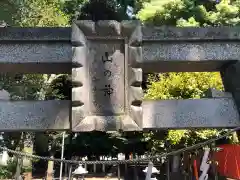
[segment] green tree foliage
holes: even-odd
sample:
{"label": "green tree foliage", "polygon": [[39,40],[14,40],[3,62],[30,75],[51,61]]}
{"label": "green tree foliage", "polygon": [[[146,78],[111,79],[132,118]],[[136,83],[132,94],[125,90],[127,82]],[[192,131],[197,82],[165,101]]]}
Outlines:
{"label": "green tree foliage", "polygon": [[67,0],[63,0],[60,4],[61,8],[62,11],[69,16],[70,20],[71,21],[76,18],[76,17],[79,13],[79,11],[82,5],[88,1],[86,0],[70,0],[72,1]]}
{"label": "green tree foliage", "polygon": [[0,3],[1,10],[0,15],[0,20],[4,20],[9,24],[13,26],[25,26],[29,27],[58,26],[68,26],[69,24],[69,15],[64,14],[61,9],[61,2],[60,4],[58,0],[2,0]]}
{"label": "green tree foliage", "polygon": [[116,20],[120,21],[123,20],[130,19],[133,17],[128,17],[127,10],[128,6],[133,8],[133,12],[131,13],[135,14],[143,7],[143,3],[150,1],[148,0],[107,0],[103,1],[99,0],[70,0],[72,1],[63,0],[61,4],[61,8],[64,13],[65,11],[65,14],[69,15],[71,20],[75,19],[76,18],[80,19],[95,20],[93,21],[102,20]]}
{"label": "green tree foliage", "polygon": [[27,0],[22,0],[21,2],[17,4],[18,8],[18,10],[14,17],[16,24],[21,26],[36,27],[41,27],[48,26],[46,27],[57,26],[68,26],[69,24],[69,17],[60,10],[60,5],[58,1],[56,0]]}
{"label": "green tree foliage", "polygon": [[145,23],[151,23],[155,25],[160,25],[183,26],[212,26],[231,25],[231,26],[235,25],[239,25],[240,21],[240,15],[239,17],[240,9],[240,4],[239,0],[221,0],[217,1],[207,0],[202,1],[198,0],[152,0],[149,2],[145,3],[143,8],[139,12],[137,16],[140,19]]}
{"label": "green tree foliage", "polygon": [[207,89],[211,88],[215,88],[221,90],[223,90],[220,74],[216,72],[212,73],[204,72],[200,73],[196,72],[197,73],[167,73],[160,75],[160,80],[155,82],[152,82],[148,89],[145,97],[148,99],[194,99],[202,97],[207,90]]}
{"label": "green tree foliage", "polygon": [[91,20],[95,21],[102,20],[108,20],[110,19],[120,21],[125,14],[125,12],[120,12],[121,10],[121,6],[117,6],[119,5],[114,1],[110,0],[100,1],[102,0],[92,0],[87,2],[81,7],[80,12],[78,19],[85,20]]}
{"label": "green tree foliage", "polygon": [[[8,161],[6,166],[0,165],[0,178],[3,179],[9,179],[13,177],[14,176],[17,164],[18,163],[16,158],[15,158],[8,160]],[[29,168],[32,169],[32,167],[22,167],[21,170],[21,172],[28,172],[29,170]]]}

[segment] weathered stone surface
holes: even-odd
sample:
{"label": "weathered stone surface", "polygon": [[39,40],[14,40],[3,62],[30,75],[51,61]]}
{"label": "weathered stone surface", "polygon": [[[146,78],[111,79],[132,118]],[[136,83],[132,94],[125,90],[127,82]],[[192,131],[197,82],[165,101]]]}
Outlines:
{"label": "weathered stone surface", "polygon": [[224,64],[226,64],[232,61],[234,62],[240,58],[240,43],[236,42],[182,42],[167,42],[163,43],[162,41],[156,42],[147,41],[143,43],[142,54],[142,58],[138,58],[143,61],[137,61],[145,72],[181,72],[216,71],[220,71]]}
{"label": "weathered stone surface", "polygon": [[71,56],[72,56],[70,40],[70,28],[1,28],[0,31],[0,70],[1,72],[28,73],[71,73]]}
{"label": "weathered stone surface", "polygon": [[143,41],[176,41],[174,40],[181,41],[203,41],[210,40],[214,41],[219,40],[240,40],[240,27],[209,27],[205,28],[191,27],[177,28],[179,27],[168,27],[164,26],[160,27],[149,26],[145,26],[140,27],[140,23],[141,22],[135,21],[127,21],[117,22],[112,20],[108,20],[98,21],[96,24],[92,21],[84,20],[82,21],[77,21],[76,24],[83,27],[82,32],[87,36],[108,36],[115,37],[119,36],[120,38],[125,35],[128,36],[131,32],[126,29],[133,29],[137,26],[141,28]]}
{"label": "weathered stone surface", "polygon": [[0,68],[1,72],[36,73],[70,73],[71,65],[68,58],[72,57],[71,56],[71,48],[69,44],[43,44],[40,43],[36,44],[0,44],[0,61],[1,65]]}
{"label": "weathered stone surface", "polygon": [[167,27],[160,27],[142,26],[142,41],[143,43],[142,48],[132,48],[129,55],[133,54],[136,59],[136,66],[141,67],[144,72],[187,72],[220,71],[222,67],[231,61],[239,60],[240,54],[240,47],[239,42],[240,38],[239,27],[217,27],[199,28],[189,27],[185,28]]}
{"label": "weathered stone surface", "polygon": [[207,98],[232,98],[232,93],[228,92],[219,91],[219,90],[213,88],[209,88],[211,89],[208,89],[206,93],[205,93]]}
{"label": "weathered stone surface", "polygon": [[[240,32],[238,27],[196,28],[148,27],[139,25],[138,21],[124,21],[120,23],[113,21],[100,21],[96,23],[89,21],[78,21],[70,28],[0,28],[0,72],[43,73],[72,73],[72,119],[71,128],[75,131],[90,131],[94,130],[109,131],[120,129],[127,131],[139,130],[143,127],[153,129],[170,127],[171,128],[196,127],[233,127],[239,124],[239,116],[236,112],[234,103],[230,95],[211,92],[211,96],[216,99],[186,100],[175,100],[151,102],[145,102],[142,108],[142,91],[141,87],[142,77],[142,68],[145,72],[198,71],[221,71],[226,91],[231,93],[238,107],[240,107],[239,64],[229,65],[240,60]],[[67,118],[58,121],[58,110],[62,107],[60,102],[59,106],[53,101],[46,102],[7,102],[5,107],[11,110],[2,109],[3,119],[0,123],[0,128],[8,129],[15,126],[16,130],[49,129],[68,129],[70,124],[64,124],[68,118],[67,109],[63,111]],[[17,123],[13,126],[6,123],[6,119]],[[42,112],[35,109],[45,104]],[[19,113],[16,117],[11,113],[15,111]],[[25,122],[24,117],[31,119]],[[23,114],[19,116],[21,107]],[[190,118],[193,113],[194,117]],[[17,120],[10,120],[16,118]]]}
{"label": "weathered stone surface", "polygon": [[203,99],[171,100],[147,101],[143,101],[143,129],[153,129],[180,128],[178,129],[185,128],[218,128],[222,127],[227,128],[240,126],[240,121],[238,112],[234,100],[231,98],[204,98]]}
{"label": "weathered stone surface", "polygon": [[[75,66],[72,70],[72,78],[74,86],[72,90],[72,129],[75,131],[90,131],[95,130],[106,131],[110,131],[118,129],[131,130],[139,130],[140,128],[142,115],[141,110],[142,88],[141,90],[142,73],[141,69],[130,67],[128,56],[128,41],[124,40],[121,31],[122,28],[124,33],[129,32],[132,33],[128,35],[131,39],[136,31],[134,26],[126,25],[126,27],[114,21],[94,23],[90,21],[77,21],[72,27],[73,31],[72,33],[73,55],[72,61]],[[90,38],[94,35],[95,39]],[[136,46],[135,44],[129,46]]]}
{"label": "weathered stone surface", "polygon": [[[141,32],[141,26],[139,21],[133,21],[125,20],[127,21],[118,22],[114,20],[101,20],[97,22],[94,22],[90,20],[81,20],[74,22],[77,26],[81,27],[81,32],[89,39],[97,38],[102,39],[124,39],[124,37],[129,37],[129,35],[133,35],[135,30],[136,33],[137,32]],[[141,34],[140,36],[137,36],[135,37],[142,38]],[[72,38],[72,43],[74,40],[74,38]]]}
{"label": "weathered stone surface", "polygon": [[143,36],[143,40],[146,41],[177,41],[203,41],[210,40],[214,41],[225,40],[240,40],[240,28],[238,27],[209,27],[205,28],[193,27],[186,27],[182,28],[176,27],[168,27],[164,26],[160,27],[146,26],[142,28]]}
{"label": "weathered stone surface", "polygon": [[0,100],[10,100],[10,93],[7,91],[3,89],[1,90],[0,91]]}
{"label": "weathered stone surface", "polygon": [[[240,27],[209,27],[205,28],[191,27],[177,28],[179,27],[164,27],[166,26],[158,27],[148,26],[140,27],[142,32],[142,37],[144,41],[165,41],[163,40],[172,41],[180,41],[184,40],[193,41],[203,41],[210,40],[214,41],[223,40],[229,40],[231,41],[236,40],[240,40]],[[40,41],[44,40],[51,41],[71,41],[71,28],[52,28],[48,27],[34,28],[25,28],[10,27],[6,28],[0,28],[0,41],[14,41],[31,40]],[[134,29],[141,24],[137,21],[123,21],[119,23],[115,21],[109,20],[100,21],[96,23],[86,20],[83,21],[78,21],[77,24],[86,24],[81,27],[85,27],[82,30],[84,34],[91,36],[100,33],[99,36],[118,35],[124,36],[125,35],[127,36],[132,33],[132,29]],[[112,31],[109,35],[108,33]]]}
{"label": "weathered stone surface", "polygon": [[225,91],[230,92],[232,94],[236,104],[238,108],[239,114],[240,112],[240,61],[235,62],[237,63],[228,64],[230,65],[226,66],[225,67],[221,72],[221,74],[223,82],[225,89]]}
{"label": "weathered stone surface", "polygon": [[64,43],[58,42],[53,43],[49,42],[40,42],[36,43],[32,42],[27,43],[25,42],[19,42],[15,43],[0,43],[0,72],[29,73],[71,73],[71,65],[70,61],[72,54],[70,43],[62,42]]}
{"label": "weathered stone surface", "polygon": [[70,101],[54,101],[56,100],[50,101],[12,101],[0,100],[0,131],[22,131],[20,130],[29,131],[34,131],[57,130],[68,130],[70,127],[69,115]]}
{"label": "weathered stone surface", "polygon": [[[90,92],[88,101],[89,105],[89,109],[93,114],[97,115],[110,115],[119,114],[119,115],[124,113],[124,103],[125,89],[124,83],[125,79],[124,74],[125,67],[124,66],[124,55],[122,51],[121,46],[124,42],[92,42],[91,45],[90,54],[93,54],[93,57],[88,59],[89,61],[89,77],[86,78],[92,79],[89,82],[89,92]],[[100,58],[106,58],[112,59],[112,61],[106,62]],[[110,53],[106,57],[105,57],[105,53]]]}
{"label": "weathered stone surface", "polygon": [[[137,63],[133,67],[143,68],[145,72],[193,71],[218,71],[230,61],[234,61],[239,59],[239,48],[240,32],[238,27],[219,27],[197,28],[188,27],[186,28],[162,27],[140,26],[139,21],[122,21],[121,23],[114,21],[100,21],[96,23],[89,21],[78,21],[77,24],[81,27],[81,31],[75,31],[83,35],[81,37],[90,40],[99,39],[106,40],[120,40],[129,39],[129,64]],[[0,70],[3,72],[20,72],[31,73],[35,72],[42,73],[70,73],[72,60],[71,45],[70,40],[73,44],[80,41],[74,40],[74,36],[71,37],[71,28],[1,28],[0,31]],[[81,43],[88,41],[81,40]]]}
{"label": "weathered stone surface", "polygon": [[121,129],[125,131],[132,131],[141,130],[141,129],[131,117],[127,116],[126,117],[122,116],[88,116],[84,118],[83,118],[80,124],[74,124],[76,125],[73,129],[74,132],[85,132],[97,130],[98,131],[115,131]]}
{"label": "weathered stone surface", "polygon": [[53,41],[57,42],[62,41],[68,41],[70,44],[71,32],[71,28],[54,28],[46,27],[36,28],[38,27],[32,28],[27,28],[10,27],[6,28],[1,28],[0,31],[0,40],[1,42],[5,41],[9,42],[10,40],[12,43],[18,41],[39,41],[37,42],[46,41]]}

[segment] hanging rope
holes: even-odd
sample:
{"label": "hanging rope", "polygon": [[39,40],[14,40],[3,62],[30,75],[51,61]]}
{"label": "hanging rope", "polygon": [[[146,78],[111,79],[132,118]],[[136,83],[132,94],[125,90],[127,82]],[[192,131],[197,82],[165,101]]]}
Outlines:
{"label": "hanging rope", "polygon": [[230,130],[224,134],[219,136],[197,144],[184,148],[177,150],[169,152],[158,154],[160,155],[155,155],[150,157],[133,159],[127,160],[121,160],[101,161],[83,161],[69,160],[54,158],[45,157],[26,153],[13,150],[3,147],[0,146],[0,149],[6,151],[15,155],[31,159],[38,159],[48,161],[53,161],[59,163],[64,162],[62,163],[75,164],[105,164],[109,165],[122,164],[141,162],[148,162],[155,159],[165,157],[174,155],[199,148],[210,144],[220,139],[224,138],[228,136],[234,132],[240,130],[240,127],[238,127],[231,130]]}

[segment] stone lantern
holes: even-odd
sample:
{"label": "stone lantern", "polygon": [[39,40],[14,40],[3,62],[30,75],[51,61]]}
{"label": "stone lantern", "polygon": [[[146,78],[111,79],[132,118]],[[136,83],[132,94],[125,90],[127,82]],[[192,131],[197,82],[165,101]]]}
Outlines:
{"label": "stone lantern", "polygon": [[[148,175],[148,178],[150,178],[145,180],[157,180],[155,176],[154,178],[155,174],[159,174],[161,172],[155,168],[157,167],[154,167],[152,163],[149,163],[148,167],[146,167],[143,171],[146,175],[146,179]],[[153,169],[151,170],[149,175],[147,174],[148,172],[148,168],[149,168]],[[151,177],[152,176],[154,177]]]}
{"label": "stone lantern", "polygon": [[88,173],[88,171],[84,168],[83,167],[80,163],[78,167],[76,168],[78,169],[75,169],[73,173],[72,173],[75,178],[76,176],[78,180],[79,177],[80,180],[84,180],[84,175]]}

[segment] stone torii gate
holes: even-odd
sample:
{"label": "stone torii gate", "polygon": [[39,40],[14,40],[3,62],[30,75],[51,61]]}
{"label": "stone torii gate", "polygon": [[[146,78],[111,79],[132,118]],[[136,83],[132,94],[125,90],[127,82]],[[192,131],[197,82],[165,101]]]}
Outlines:
{"label": "stone torii gate", "polygon": [[[97,130],[104,131],[113,131],[121,129],[125,131],[133,131],[153,129],[178,128],[228,128],[240,126],[239,110],[240,109],[240,29],[233,27],[183,28],[142,26],[138,21],[124,21],[120,23],[115,21],[100,21],[96,23],[91,21],[75,21],[71,28],[0,28],[0,71],[18,73],[37,73],[54,74],[65,73],[72,74],[72,100],[22,101],[6,101],[0,100],[0,131],[18,131],[71,130],[76,132]],[[142,72],[203,72],[220,71],[222,76],[226,92],[212,91],[212,96],[208,98],[197,99],[173,100],[143,101],[143,93],[141,88]]]}

